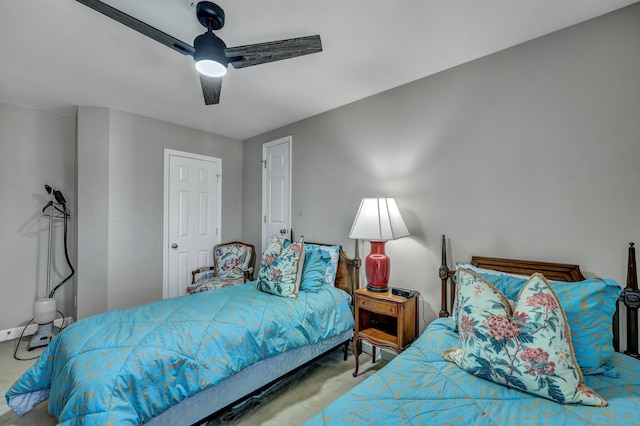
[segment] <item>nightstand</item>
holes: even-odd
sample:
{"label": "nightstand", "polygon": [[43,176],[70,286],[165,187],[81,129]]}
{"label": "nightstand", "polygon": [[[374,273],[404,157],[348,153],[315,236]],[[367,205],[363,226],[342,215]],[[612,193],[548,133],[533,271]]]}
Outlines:
{"label": "nightstand", "polygon": [[355,331],[353,343],[353,347],[355,358],[355,368],[354,377],[358,375],[359,363],[358,345],[361,339],[369,342],[372,346],[372,356],[374,364],[376,360],[376,346],[388,348],[400,353],[405,349],[417,338],[418,330],[418,292],[410,298],[393,295],[391,291],[381,292],[374,292],[364,288],[358,288],[355,293]]}

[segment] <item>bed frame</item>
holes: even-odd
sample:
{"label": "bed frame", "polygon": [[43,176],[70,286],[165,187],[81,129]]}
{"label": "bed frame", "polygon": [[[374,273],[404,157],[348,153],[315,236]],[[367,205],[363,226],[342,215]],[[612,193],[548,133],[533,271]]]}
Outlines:
{"label": "bed frame", "polygon": [[[624,303],[626,307],[627,329],[627,348],[623,353],[639,359],[638,348],[638,309],[640,305],[640,292],[638,288],[634,244],[630,242],[627,281],[627,286],[623,291],[616,305],[616,310],[612,320],[613,338],[613,348],[619,352],[620,322],[620,307]],[[535,261],[473,256],[470,263],[475,266],[520,275],[529,276],[536,272],[540,272],[548,279],[557,281],[574,282],[585,280],[578,265]],[[446,237],[442,235],[442,262],[439,271],[439,277],[441,281],[441,309],[438,317],[448,317],[453,307],[456,291],[456,283],[452,280],[456,270],[450,270],[447,265],[446,246]]]}
{"label": "bed frame", "polygon": [[[296,349],[259,362],[245,369],[239,373],[173,406],[146,424],[153,425],[167,425],[184,424],[201,425],[221,414],[225,410],[266,391],[279,381],[320,358],[330,352],[338,348],[342,348],[346,362],[348,347],[353,335],[351,331],[311,346]],[[354,294],[359,278],[360,261],[358,251],[358,246],[356,241],[354,258],[349,258],[340,245],[338,266],[334,285],[348,293],[351,297],[351,303],[353,307]],[[273,365],[287,365],[287,370],[284,374],[274,371]],[[255,379],[255,373],[261,370],[270,372],[259,380]],[[236,383],[243,383],[241,394],[234,389]],[[330,246],[334,244],[308,243],[313,244]],[[291,241],[294,241],[292,232]]]}
{"label": "bed frame", "polygon": [[638,351],[638,309],[640,306],[640,292],[638,288],[636,264],[635,251],[634,242],[629,243],[628,256],[627,283],[618,300],[614,317],[614,334],[613,345],[615,350],[619,352],[619,343],[621,315],[620,307],[624,304],[626,308],[626,323],[627,335],[626,337],[627,347],[624,353],[635,358],[640,358]]}

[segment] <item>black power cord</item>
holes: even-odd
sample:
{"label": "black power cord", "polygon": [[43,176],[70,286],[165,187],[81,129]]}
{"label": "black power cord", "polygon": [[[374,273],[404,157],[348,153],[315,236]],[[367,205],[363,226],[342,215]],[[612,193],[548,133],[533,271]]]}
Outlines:
{"label": "black power cord", "polygon": [[[27,361],[34,360],[40,357],[38,356],[40,355],[30,358],[20,358],[17,356],[17,352],[21,342],[24,336],[24,334],[28,327],[33,321],[33,317],[24,327],[21,333],[15,348],[13,356],[14,356],[14,359],[21,361]],[[57,310],[56,312],[60,314],[62,318],[62,323],[60,328],[60,332],[65,328],[64,323],[64,315],[61,311]],[[55,323],[55,318],[54,321]]]}
{"label": "black power cord", "polygon": [[[60,204],[63,208],[64,224],[64,247],[65,257],[68,265],[72,272],[61,282],[51,290],[48,297],[53,298],[55,291],[65,283],[75,274],[75,270],[73,267],[69,257],[68,248],[67,236],[68,230],[68,214],[66,206],[66,202]],[[62,202],[64,200],[61,193],[59,196]],[[59,190],[54,192],[59,193]]]}

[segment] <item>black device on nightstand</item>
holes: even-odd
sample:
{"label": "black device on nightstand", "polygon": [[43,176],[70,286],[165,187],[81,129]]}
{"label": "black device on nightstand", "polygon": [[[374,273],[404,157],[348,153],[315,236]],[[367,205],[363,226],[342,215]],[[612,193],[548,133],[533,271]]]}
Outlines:
{"label": "black device on nightstand", "polygon": [[414,296],[416,293],[415,291],[401,288],[392,288],[392,294],[395,295],[403,297],[408,298],[408,299]]}

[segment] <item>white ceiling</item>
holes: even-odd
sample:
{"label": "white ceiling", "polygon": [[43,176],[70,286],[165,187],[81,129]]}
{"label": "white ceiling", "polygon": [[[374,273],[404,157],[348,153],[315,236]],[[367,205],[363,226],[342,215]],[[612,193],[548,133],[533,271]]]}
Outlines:
{"label": "white ceiling", "polygon": [[[75,114],[77,106],[104,106],[151,117],[239,139],[245,139],[409,82],[637,2],[633,0],[274,0],[217,1],[226,13],[226,26],[216,33],[229,47],[316,34],[321,36],[324,52],[238,70],[231,67],[224,79],[220,104],[205,106],[193,60],[142,35],[73,0],[1,0],[0,5],[0,102],[66,114]],[[193,37],[205,31],[195,17],[195,2],[180,0],[104,0],[109,4],[192,45]]]}

